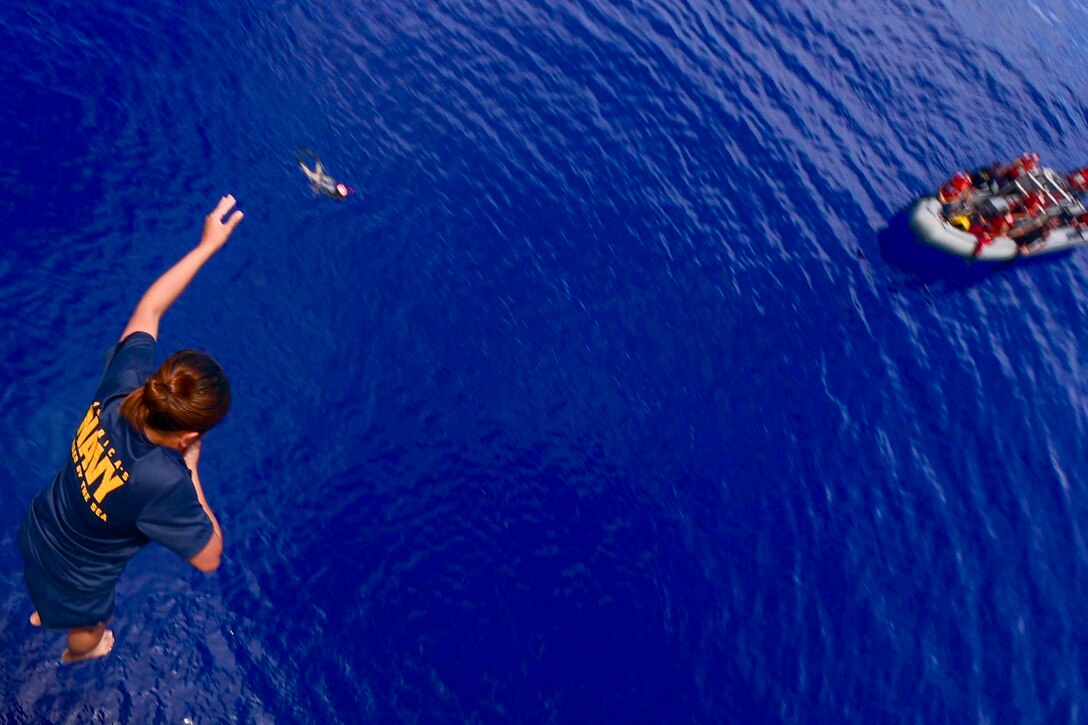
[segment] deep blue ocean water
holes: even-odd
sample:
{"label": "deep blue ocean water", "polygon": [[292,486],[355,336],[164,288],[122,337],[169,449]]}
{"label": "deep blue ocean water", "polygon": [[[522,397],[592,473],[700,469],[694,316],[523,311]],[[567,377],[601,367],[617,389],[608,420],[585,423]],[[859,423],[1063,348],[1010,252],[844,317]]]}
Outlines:
{"label": "deep blue ocean water", "polygon": [[[706,2],[695,0],[422,3],[160,0],[140,4],[49,1],[0,8],[3,89],[0,418],[7,502],[0,510],[0,722],[243,723],[471,722],[644,723],[1071,723],[1088,721],[1085,444],[1088,255],[985,268],[923,252],[904,229],[903,209],[956,171],[1034,149],[1060,170],[1088,162],[1087,8],[1080,2]],[[201,476],[228,539],[223,568],[208,577],[154,545],[134,559],[119,585],[115,652],[95,664],[60,666],[61,635],[32,630],[14,534],[31,498],[54,474],[94,389],[103,358],[145,287],[198,239],[202,216],[228,191],[239,199],[247,220],[165,318],[160,347],[208,349],[232,375],[236,407],[205,444]],[[311,146],[358,194],[343,204],[313,195],[292,160],[294,146]]]}

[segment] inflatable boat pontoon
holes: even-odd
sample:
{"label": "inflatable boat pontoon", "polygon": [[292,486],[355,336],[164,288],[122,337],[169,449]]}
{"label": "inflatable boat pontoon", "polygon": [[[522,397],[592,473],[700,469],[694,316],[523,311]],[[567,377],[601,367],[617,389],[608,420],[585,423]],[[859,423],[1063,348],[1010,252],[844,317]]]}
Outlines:
{"label": "inflatable boat pontoon", "polygon": [[1088,243],[1088,210],[1079,196],[1088,188],[1088,169],[1064,176],[1050,169],[1021,163],[1033,155],[1026,155],[1003,167],[996,165],[969,174],[958,174],[935,195],[922,198],[911,211],[908,223],[919,241],[957,256],[985,261],[1005,261],[1029,254],[1033,256],[1065,251]]}

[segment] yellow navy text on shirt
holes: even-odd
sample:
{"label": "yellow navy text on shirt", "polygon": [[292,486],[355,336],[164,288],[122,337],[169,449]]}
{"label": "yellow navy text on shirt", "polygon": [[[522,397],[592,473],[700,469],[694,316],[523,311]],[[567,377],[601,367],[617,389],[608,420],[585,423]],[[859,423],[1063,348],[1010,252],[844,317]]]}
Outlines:
{"label": "yellow navy text on shirt", "polygon": [[103,521],[107,521],[107,513],[99,506],[109,494],[124,485],[129,478],[122,462],[116,458],[116,451],[111,446],[105,430],[101,427],[100,418],[101,407],[99,402],[94,402],[88,410],[72,442],[71,455],[80,484],[83,498],[97,517]]}

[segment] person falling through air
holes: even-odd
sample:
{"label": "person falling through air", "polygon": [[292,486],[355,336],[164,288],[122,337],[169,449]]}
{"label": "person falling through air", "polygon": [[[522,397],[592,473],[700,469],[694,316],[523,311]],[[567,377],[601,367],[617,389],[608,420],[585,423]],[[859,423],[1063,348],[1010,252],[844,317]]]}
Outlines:
{"label": "person falling through air", "polygon": [[207,261],[223,247],[243,217],[228,194],[205,219],[201,242],[149,287],[134,310],[117,344],[109,350],[105,369],[92,401],[76,428],[63,465],[50,484],[35,496],[19,530],[18,541],[24,564],[24,579],[35,610],[29,619],[34,626],[67,630],[67,647],[60,658],[66,663],[95,659],[111,652],[115,636],[105,627],[114,612],[114,585],[130,559],[152,540],[178,554],[203,573],[218,569],[223,548],[221,528],[205,497],[197,470],[204,434],[223,419],[231,405],[230,385],[221,366],[207,354],[186,349],[169,356],[156,371],[153,363],[161,318]]}
{"label": "person falling through air", "polygon": [[[303,147],[298,147],[295,151],[296,158],[302,171],[310,181],[314,190],[340,201],[344,200],[354,191],[350,187],[338,182],[327,173],[319,157],[312,151]],[[307,158],[313,163],[312,167],[307,164]]]}

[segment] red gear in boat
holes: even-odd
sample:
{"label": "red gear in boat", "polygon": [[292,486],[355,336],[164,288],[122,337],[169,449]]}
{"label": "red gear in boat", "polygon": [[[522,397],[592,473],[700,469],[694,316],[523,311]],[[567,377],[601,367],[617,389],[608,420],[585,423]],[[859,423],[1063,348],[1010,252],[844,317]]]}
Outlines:
{"label": "red gear in boat", "polygon": [[1000,169],[997,174],[998,178],[1003,181],[1011,181],[1020,177],[1023,173],[1033,171],[1037,166],[1039,158],[1038,153],[1031,152],[1023,154]]}
{"label": "red gear in boat", "polygon": [[1012,212],[1007,212],[993,218],[987,225],[986,232],[988,237],[1006,235],[1016,222],[1016,218]]}
{"label": "red gear in boat", "polygon": [[985,245],[992,243],[993,239],[988,233],[984,232],[979,236],[973,251],[973,256],[977,256]]}
{"label": "red gear in boat", "polygon": [[1024,203],[1024,209],[1025,213],[1032,217],[1038,216],[1044,210],[1047,201],[1040,192],[1033,190],[1026,195]]}
{"label": "red gear in boat", "polygon": [[969,176],[963,172],[958,172],[940,189],[939,196],[939,200],[946,204],[959,198],[966,191],[972,187],[972,183]]}

